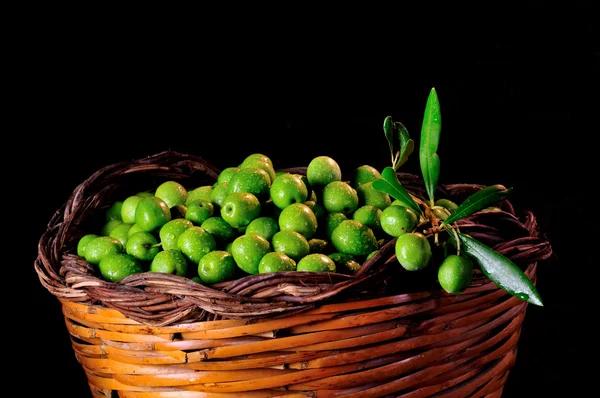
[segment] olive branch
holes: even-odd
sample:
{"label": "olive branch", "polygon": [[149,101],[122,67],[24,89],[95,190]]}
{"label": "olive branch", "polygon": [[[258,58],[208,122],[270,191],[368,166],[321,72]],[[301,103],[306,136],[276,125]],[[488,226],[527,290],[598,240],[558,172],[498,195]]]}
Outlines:
{"label": "olive branch", "polygon": [[[440,160],[437,152],[440,140],[442,121],[439,101],[436,90],[432,87],[426,103],[420,137],[419,150],[420,169],[430,203],[418,200],[405,189],[398,179],[397,171],[408,159],[414,149],[414,143],[403,123],[393,121],[390,115],[384,119],[383,129],[390,149],[392,166],[385,167],[381,173],[381,178],[372,182],[373,188],[386,193],[419,215],[429,220],[432,226],[428,231],[434,235],[435,243],[438,244],[438,233],[445,231],[456,247],[458,255],[462,252],[471,258],[484,274],[498,286],[517,298],[539,306],[543,305],[539,292],[522,270],[508,258],[468,235],[461,233],[456,222],[476,212],[498,203],[508,197],[512,193],[512,189],[499,184],[488,186],[470,195],[452,211],[436,205],[436,195],[440,173]],[[433,215],[435,210],[443,212],[441,219]]]}

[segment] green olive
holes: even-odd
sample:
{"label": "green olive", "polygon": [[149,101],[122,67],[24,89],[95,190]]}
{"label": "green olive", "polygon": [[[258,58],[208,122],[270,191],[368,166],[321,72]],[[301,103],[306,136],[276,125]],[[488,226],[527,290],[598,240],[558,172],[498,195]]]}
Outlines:
{"label": "green olive", "polygon": [[458,206],[455,202],[448,199],[443,198],[436,201],[435,201],[434,205],[442,207],[450,211],[451,212],[453,212]]}
{"label": "green olive", "polygon": [[464,291],[471,284],[473,269],[473,263],[468,256],[451,254],[445,257],[438,270],[438,280],[442,288],[449,293],[458,294]]}
{"label": "green olive", "polygon": [[416,271],[425,268],[429,263],[432,256],[431,246],[426,236],[418,232],[411,232],[398,236],[395,246],[395,251],[398,262],[408,271]]}

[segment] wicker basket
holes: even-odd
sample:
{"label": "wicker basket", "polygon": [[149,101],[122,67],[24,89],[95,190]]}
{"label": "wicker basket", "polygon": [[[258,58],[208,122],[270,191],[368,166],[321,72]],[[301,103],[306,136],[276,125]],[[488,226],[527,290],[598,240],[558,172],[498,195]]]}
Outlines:
{"label": "wicker basket", "polygon": [[[291,272],[247,276],[233,281],[207,287],[184,277],[154,273],[137,274],[113,284],[99,278],[93,266],[74,254],[78,239],[93,228],[96,217],[112,200],[157,186],[163,180],[177,180],[188,187],[212,184],[220,171],[200,157],[168,150],[139,160],[114,164],[97,171],[76,188],[64,206],[56,212],[39,242],[39,253],[34,265],[41,283],[60,301],[74,352],[86,373],[92,396],[141,398],[160,397],[426,397],[499,397],[516,357],[518,342],[528,303],[506,293],[476,270],[470,287],[461,295],[450,295],[441,290],[431,274],[403,272],[394,257],[394,239],[389,240],[355,275]],[[551,246],[537,230],[535,217],[528,211],[521,221],[508,200],[504,200],[500,211],[482,211],[460,221],[461,230],[509,257],[535,282],[537,263],[550,257]],[[469,183],[440,186],[444,195],[457,201],[483,187]],[[415,196],[424,196],[421,181],[414,175],[398,173],[400,181]]]}

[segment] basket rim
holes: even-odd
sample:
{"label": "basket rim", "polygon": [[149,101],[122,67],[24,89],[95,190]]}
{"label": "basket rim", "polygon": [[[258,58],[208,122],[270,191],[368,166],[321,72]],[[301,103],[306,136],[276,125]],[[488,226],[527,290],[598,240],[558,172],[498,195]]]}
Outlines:
{"label": "basket rim", "polygon": [[[96,171],[75,188],[65,204],[55,212],[38,243],[38,255],[34,263],[41,284],[52,294],[61,300],[100,305],[115,309],[138,321],[152,325],[167,325],[194,320],[279,317],[309,310],[317,305],[330,302],[377,285],[386,277],[386,263],[394,260],[393,245],[395,238],[388,240],[373,257],[365,262],[359,272],[354,275],[323,273],[306,274],[299,271],[278,272],[271,275],[249,275],[226,283],[206,286],[184,277],[146,272],[129,276],[119,282],[109,282],[100,278],[93,267],[73,252],[75,239],[83,233],[82,226],[91,215],[91,209],[98,209],[103,200],[123,188],[118,182],[131,182],[132,178],[142,176],[149,181],[157,178],[201,182],[216,182],[220,170],[202,157],[171,150],[167,150],[144,158],[110,164]],[[521,233],[513,239],[497,242],[496,249],[525,268],[549,257],[553,250],[545,237],[539,233],[535,217],[530,211],[525,211],[524,222],[517,217],[510,201],[505,199],[499,212],[485,214],[481,212],[464,220],[462,227],[486,226],[492,216]],[[409,192],[422,196],[424,189],[418,176],[409,173],[397,172],[398,177]],[[481,184],[444,184],[438,189],[446,195],[459,195],[483,188]],[[307,167],[292,167],[279,170],[303,173]],[[279,289],[279,293],[269,296],[269,289]]]}

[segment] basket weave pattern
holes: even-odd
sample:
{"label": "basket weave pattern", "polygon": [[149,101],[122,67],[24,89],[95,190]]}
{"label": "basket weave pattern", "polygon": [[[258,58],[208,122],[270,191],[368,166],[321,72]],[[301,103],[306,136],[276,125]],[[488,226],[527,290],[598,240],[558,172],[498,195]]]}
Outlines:
{"label": "basket weave pattern", "polygon": [[[78,239],[93,228],[98,216],[115,199],[155,187],[164,180],[177,180],[187,187],[214,184],[220,171],[200,157],[168,151],[142,159],[114,164],[97,171],[75,189],[65,205],[55,213],[39,243],[35,267],[41,283],[61,302],[74,353],[86,372],[92,395],[99,397],[339,397],[426,397],[499,397],[516,357],[519,336],[528,303],[506,293],[476,270],[470,287],[461,295],[449,295],[439,288],[431,274],[423,273],[427,278],[401,271],[394,254],[395,239],[391,239],[354,275],[290,272],[255,275],[207,287],[182,277],[155,273],[135,274],[116,284],[100,279],[94,267],[74,254]],[[535,282],[537,264],[552,255],[551,245],[538,233],[535,217],[528,211],[521,221],[509,201],[505,200],[500,211],[482,211],[460,221],[460,229],[511,259]],[[458,202],[483,186],[471,184],[455,184],[439,187],[443,195]],[[415,175],[398,173],[400,181],[412,194],[423,197],[424,187]]]}

